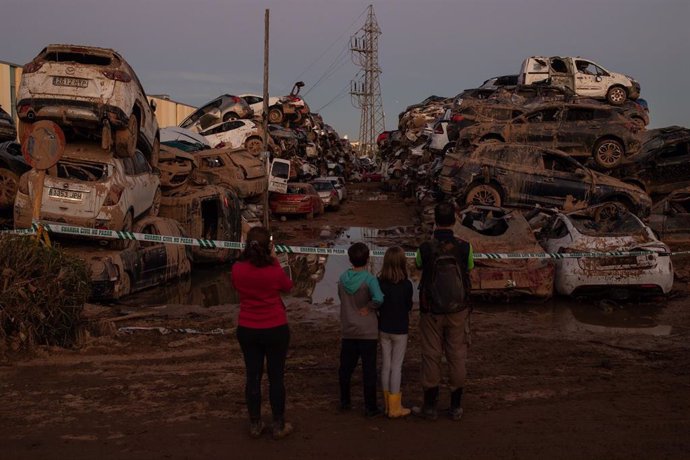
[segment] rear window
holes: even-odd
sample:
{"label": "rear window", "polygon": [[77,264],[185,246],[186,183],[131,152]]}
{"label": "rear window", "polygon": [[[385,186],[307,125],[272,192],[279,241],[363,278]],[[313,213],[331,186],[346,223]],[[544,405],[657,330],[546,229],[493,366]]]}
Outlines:
{"label": "rear window", "polygon": [[328,191],[333,189],[333,184],[329,182],[316,182],[312,183],[313,187],[318,191]]}
{"label": "rear window", "polygon": [[46,53],[43,59],[52,62],[71,62],[88,65],[105,66],[110,66],[113,61],[113,57],[92,54],[72,52],[62,52],[55,51]]}
{"label": "rear window", "polygon": [[614,219],[602,219],[598,221],[591,217],[584,215],[571,215],[569,218],[577,230],[584,235],[604,237],[611,236],[646,235],[645,229],[639,221],[629,213],[623,213]]}
{"label": "rear window", "polygon": [[289,186],[287,190],[287,193],[290,194],[305,194],[307,193],[305,189],[303,187],[295,186]]}
{"label": "rear window", "polygon": [[56,166],[57,170],[57,177],[60,178],[78,180],[92,182],[104,181],[108,176],[108,165],[101,163],[92,163],[72,161],[59,161]]}

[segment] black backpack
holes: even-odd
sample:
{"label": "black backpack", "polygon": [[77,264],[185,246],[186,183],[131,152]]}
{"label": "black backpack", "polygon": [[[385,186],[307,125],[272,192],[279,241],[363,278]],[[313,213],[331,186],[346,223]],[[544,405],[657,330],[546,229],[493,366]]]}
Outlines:
{"label": "black backpack", "polygon": [[425,284],[430,311],[435,314],[446,314],[458,312],[467,308],[467,288],[464,281],[465,274],[458,260],[458,244],[454,241],[442,241],[434,240],[430,242],[432,258],[430,276]]}

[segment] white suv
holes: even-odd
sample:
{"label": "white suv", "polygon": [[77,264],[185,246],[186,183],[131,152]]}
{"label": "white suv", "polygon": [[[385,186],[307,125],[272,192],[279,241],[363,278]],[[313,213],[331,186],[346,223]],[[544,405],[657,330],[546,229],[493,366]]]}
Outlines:
{"label": "white suv", "polygon": [[17,110],[20,121],[20,138],[27,133],[34,121],[48,119],[57,123],[64,129],[77,130],[98,128],[102,137],[102,146],[109,150],[113,140],[118,157],[132,157],[138,147],[145,152],[155,168],[159,145],[159,128],[154,114],[155,104],[149,103],[142,86],[134,71],[124,59],[114,50],[86,46],[53,44],[46,47],[30,62],[24,66],[18,94]]}
{"label": "white suv", "polygon": [[263,150],[262,132],[253,121],[240,119],[241,120],[232,120],[214,125],[198,133],[206,138],[206,139],[213,148],[225,146],[234,149],[244,148],[253,153],[257,153]]}
{"label": "white suv", "polygon": [[[159,177],[153,173],[152,169],[141,152],[137,150],[132,158],[117,158],[93,144],[68,144],[62,157],[55,167],[49,170],[44,182],[40,220],[49,223],[56,223],[103,229],[131,231],[135,218],[145,214],[156,216],[160,208],[161,194]],[[14,209],[15,228],[28,228],[32,221],[32,186],[37,170],[30,170],[20,178]]]}

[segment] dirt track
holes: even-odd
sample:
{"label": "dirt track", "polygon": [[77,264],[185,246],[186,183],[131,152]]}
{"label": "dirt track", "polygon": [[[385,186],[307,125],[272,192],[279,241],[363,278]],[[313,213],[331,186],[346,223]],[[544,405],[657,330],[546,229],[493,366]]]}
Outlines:
{"label": "dirt track", "polygon": [[[155,331],[90,337],[80,350],[41,349],[33,356],[15,357],[0,363],[0,445],[3,459],[66,458],[394,458],[690,458],[690,355],[688,348],[690,325],[686,281],[677,281],[677,294],[665,303],[619,307],[597,302],[579,302],[558,298],[546,304],[522,302],[496,304],[478,303],[473,316],[473,344],[470,351],[465,417],[459,424],[443,419],[433,423],[416,420],[365,419],[361,414],[361,381],[354,381],[355,410],[344,415],[337,412],[338,303],[307,304],[303,299],[288,299],[292,338],[287,370],[288,414],[297,427],[293,437],[279,442],[250,439],[246,433],[241,356],[233,334],[237,306],[229,304],[207,308],[169,304],[165,307],[88,309],[91,315],[111,317],[123,311],[149,315],[117,321],[117,326],[189,327],[204,331],[222,328],[226,335],[162,334]],[[327,242],[337,228],[353,226],[380,228],[413,224],[414,209],[393,198],[365,202],[360,194],[336,212],[311,221],[293,220],[276,224],[277,241],[299,243]],[[419,402],[419,352],[414,311],[411,338],[403,372],[404,401]],[[448,392],[442,391],[442,406],[448,402]],[[322,234],[322,226],[330,225],[330,234]]]}

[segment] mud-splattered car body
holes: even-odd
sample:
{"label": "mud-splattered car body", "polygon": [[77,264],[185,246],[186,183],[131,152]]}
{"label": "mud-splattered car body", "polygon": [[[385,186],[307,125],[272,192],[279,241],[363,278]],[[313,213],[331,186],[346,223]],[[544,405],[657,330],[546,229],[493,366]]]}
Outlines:
{"label": "mud-splattered car body", "polygon": [[215,124],[233,119],[244,118],[251,118],[254,114],[254,112],[247,102],[240,97],[228,94],[224,94],[202,106],[181,122],[179,126],[195,132],[199,132]]}
{"label": "mud-splattered car body", "polygon": [[640,126],[614,108],[601,104],[563,103],[545,103],[511,119],[474,124],[463,129],[458,137],[458,145],[464,147],[492,141],[521,143],[562,150],[574,157],[587,159],[591,157],[599,167],[607,169],[615,168],[627,157],[637,153],[641,146]]}
{"label": "mud-splattered car body", "polygon": [[[177,188],[166,192],[161,201],[160,215],[176,220],[182,227],[187,235],[193,238],[201,238],[211,240],[240,241],[242,229],[240,202],[236,194],[227,188],[211,185],[193,187]],[[192,251],[195,263],[226,262],[236,258],[237,250],[223,248],[193,246]]]}
{"label": "mud-splattered car body", "polygon": [[20,178],[23,174],[30,170],[31,166],[27,164],[22,154],[20,145],[17,142],[6,142],[0,143],[0,210],[10,209],[14,204]]}
{"label": "mud-splattered car body", "polygon": [[662,200],[658,202],[653,206],[649,220],[649,225],[659,239],[672,246],[682,246],[687,247],[690,243],[690,187],[686,187],[675,191]]}
{"label": "mud-splattered car body", "polygon": [[13,118],[6,112],[5,112],[0,105],[0,142],[13,141],[17,139],[17,134],[15,124]]}
{"label": "mud-splattered car body", "polygon": [[199,164],[199,175],[208,179],[210,183],[233,189],[241,199],[257,198],[267,190],[267,177],[264,164],[260,158],[245,150],[234,150],[227,147],[193,152]]}
{"label": "mud-splattered car body", "polygon": [[305,183],[289,183],[287,193],[271,193],[269,200],[269,204],[271,212],[276,215],[281,215],[294,214],[305,215],[309,218],[322,214],[326,205],[315,189],[313,185]]}
{"label": "mud-splattered car body", "polygon": [[195,179],[198,163],[194,155],[168,145],[164,144],[161,146],[159,162],[160,180],[161,188],[165,191],[186,186]]}
{"label": "mud-splattered car body", "polygon": [[244,148],[253,153],[257,153],[263,150],[262,131],[253,120],[230,120],[209,127],[199,133],[206,138],[212,147],[227,147],[235,149]]}
{"label": "mud-splattered car body", "polygon": [[[153,216],[158,214],[161,194],[159,177],[155,173],[141,152],[137,150],[134,158],[117,158],[111,154],[102,150],[97,144],[69,144],[57,165],[49,170],[44,180],[40,220],[45,222],[76,225],[84,227],[117,230],[131,230],[134,220],[146,213]],[[32,170],[21,176],[14,208],[15,227],[22,228],[30,226],[32,218],[32,205],[33,189],[38,171]]]}
{"label": "mud-splattered car body", "polygon": [[[83,245],[68,245],[64,248],[70,253],[85,260],[90,269],[91,277],[91,299],[116,299],[147,288],[157,286],[175,278],[187,276],[191,271],[191,248],[187,246],[150,241],[135,241],[130,242],[125,249],[119,250],[91,247],[86,252]],[[176,237],[186,237],[183,230],[175,220],[158,217],[147,217],[135,223],[134,232]]]}
{"label": "mud-splattered car body", "polygon": [[651,207],[651,199],[637,187],[584,167],[574,159],[560,151],[519,144],[490,143],[481,145],[471,152],[450,153],[445,156],[439,182],[443,192],[457,198],[459,202],[499,206],[539,205],[564,209],[575,209],[609,201],[621,202],[630,210],[643,217],[647,216]]}
{"label": "mud-splattered car body", "polygon": [[673,126],[664,128],[649,130],[647,136],[640,153],[628,158],[620,167],[612,171],[612,175],[630,183],[638,185],[650,194],[667,194],[679,188],[690,186],[690,129],[677,126]]}
{"label": "mud-splattered car body", "polygon": [[[109,126],[116,130],[116,147],[118,131],[134,133],[136,146],[147,154],[155,151],[156,157],[159,138],[159,128],[154,112],[156,106],[149,102],[136,73],[120,54],[113,50],[88,46],[52,44],[46,47],[29,63],[24,66],[18,97],[17,109],[19,119],[24,123],[31,123],[36,120],[49,119],[64,127],[88,128]],[[131,117],[137,122],[130,126]]]}
{"label": "mud-splattered car body", "polygon": [[558,212],[540,231],[540,242],[546,251],[552,253],[580,253],[622,251],[649,251],[649,254],[617,257],[585,257],[558,259],[556,263],[555,289],[558,293],[566,295],[608,292],[612,296],[617,288],[654,293],[669,293],[673,284],[673,269],[668,246],[657,239],[650,228],[643,224],[639,218],[621,207],[614,213],[601,213],[601,206],[596,206],[587,209],[566,214]]}
{"label": "mud-splattered car body", "polygon": [[[509,211],[500,208],[484,206],[470,206],[459,212],[454,231],[456,236],[471,243],[474,251],[484,253],[543,253],[526,219],[517,211]],[[475,269],[469,273],[472,287],[471,293],[475,295],[504,295],[519,294],[545,298],[551,297],[553,291],[554,265],[549,259],[506,259],[486,260],[475,260]]]}

